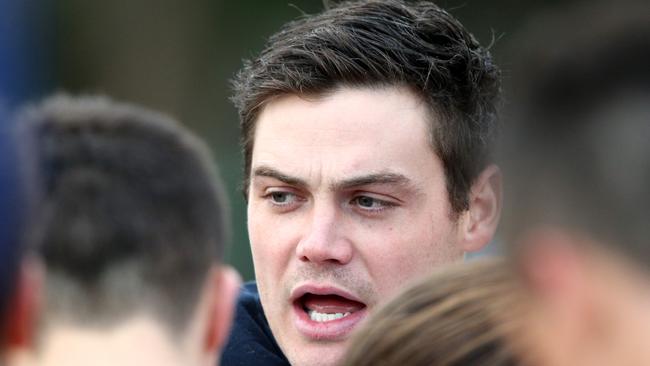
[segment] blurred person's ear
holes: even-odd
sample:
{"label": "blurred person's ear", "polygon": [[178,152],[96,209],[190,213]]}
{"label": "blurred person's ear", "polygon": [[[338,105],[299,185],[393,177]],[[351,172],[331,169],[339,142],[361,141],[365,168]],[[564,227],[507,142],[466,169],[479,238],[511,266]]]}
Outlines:
{"label": "blurred person's ear", "polygon": [[460,218],[460,231],[462,249],[467,252],[472,252],[480,250],[491,241],[496,231],[500,217],[502,202],[502,192],[501,173],[499,169],[496,165],[490,165],[484,169],[475,181],[470,191],[469,198],[469,205],[468,209]]}
{"label": "blurred person's ear", "polygon": [[240,275],[232,267],[223,265],[212,271],[210,281],[212,285],[208,287],[210,301],[208,321],[204,336],[204,351],[209,354],[219,354],[229,336],[234,315],[236,302],[242,281]]}
{"label": "blurred person's ear", "polygon": [[4,343],[0,349],[4,349],[9,354],[16,351],[28,350],[34,348],[36,327],[42,303],[43,270],[39,261],[33,258],[26,258],[22,262],[18,272],[16,285],[6,313],[5,326],[0,337]]}
{"label": "blurred person's ear", "polygon": [[520,238],[526,251],[521,253],[520,265],[525,283],[530,295],[527,302],[527,316],[525,320],[527,327],[526,349],[534,353],[534,363],[541,365],[553,364],[562,365],[570,364],[573,349],[579,347],[580,340],[584,338],[582,332],[583,324],[590,322],[585,318],[590,316],[590,309],[589,292],[585,277],[584,268],[579,251],[572,244],[569,236],[558,230],[547,228],[530,230]]}
{"label": "blurred person's ear", "polygon": [[583,237],[574,233],[552,228],[540,228],[529,231],[521,238],[524,250],[521,254],[519,263],[528,292],[526,326],[528,349],[535,354],[536,364],[544,365],[611,364],[610,362],[618,363],[613,358],[613,340],[621,320],[618,313],[621,308],[619,300],[629,298],[628,294],[635,292],[624,290],[625,276],[613,263],[618,262],[609,254],[600,252]]}
{"label": "blurred person's ear", "polygon": [[537,300],[556,316],[564,320],[575,319],[574,315],[584,314],[583,306],[588,305],[588,281],[586,277],[585,259],[581,255],[580,250],[573,245],[571,236],[559,230],[545,228],[532,230],[523,237],[526,242],[526,251],[522,256],[521,262],[525,281]]}
{"label": "blurred person's ear", "polygon": [[196,313],[189,330],[185,346],[190,358],[187,364],[206,365],[212,366],[218,365],[221,350],[229,336],[231,325],[233,320],[236,302],[242,280],[238,273],[230,266],[214,264],[208,274],[200,295]]}

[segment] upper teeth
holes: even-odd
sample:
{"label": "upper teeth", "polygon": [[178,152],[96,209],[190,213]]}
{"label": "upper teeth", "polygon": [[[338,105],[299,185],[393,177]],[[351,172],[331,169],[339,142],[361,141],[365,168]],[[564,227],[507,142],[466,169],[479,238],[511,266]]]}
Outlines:
{"label": "upper teeth", "polygon": [[331,313],[333,314],[325,313],[320,313],[316,311],[312,310],[308,310],[308,314],[310,318],[312,321],[321,322],[325,322],[334,320],[342,318],[347,316],[350,315],[350,312],[340,313]]}

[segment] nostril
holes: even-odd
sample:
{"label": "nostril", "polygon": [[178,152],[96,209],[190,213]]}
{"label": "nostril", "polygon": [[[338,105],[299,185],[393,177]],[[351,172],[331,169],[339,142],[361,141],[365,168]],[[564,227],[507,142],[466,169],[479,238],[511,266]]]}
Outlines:
{"label": "nostril", "polygon": [[333,236],[324,236],[312,235],[300,241],[295,249],[295,257],[301,262],[336,264],[344,264],[348,262],[352,255],[352,244],[347,240]]}

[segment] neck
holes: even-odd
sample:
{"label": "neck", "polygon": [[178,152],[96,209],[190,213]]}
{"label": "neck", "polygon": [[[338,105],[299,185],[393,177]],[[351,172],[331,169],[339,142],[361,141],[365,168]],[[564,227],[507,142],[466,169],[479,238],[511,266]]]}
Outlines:
{"label": "neck", "polygon": [[151,319],[143,317],[137,317],[107,329],[92,329],[77,325],[52,325],[45,334],[38,353],[33,359],[32,365],[45,366],[56,365],[79,366],[92,364],[97,366],[120,365],[127,366],[134,365],[147,365],[170,366],[187,364],[177,343],[172,340],[168,330],[159,323]]}

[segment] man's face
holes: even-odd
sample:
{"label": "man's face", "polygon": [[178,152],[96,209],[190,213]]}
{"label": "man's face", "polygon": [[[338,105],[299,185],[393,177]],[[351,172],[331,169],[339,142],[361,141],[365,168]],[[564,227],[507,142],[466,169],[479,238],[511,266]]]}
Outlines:
{"label": "man's face", "polygon": [[293,365],[335,364],[342,356],[351,331],[379,304],[385,301],[410,280],[428,273],[437,265],[462,259],[463,252],[458,244],[460,235],[453,217],[446,187],[443,166],[429,143],[428,113],[425,104],[413,94],[403,88],[361,89],[344,88],[314,100],[287,95],[268,104],[260,115],[257,123],[252,160],[248,210],[248,226],[258,286],[263,307],[276,340]]}

